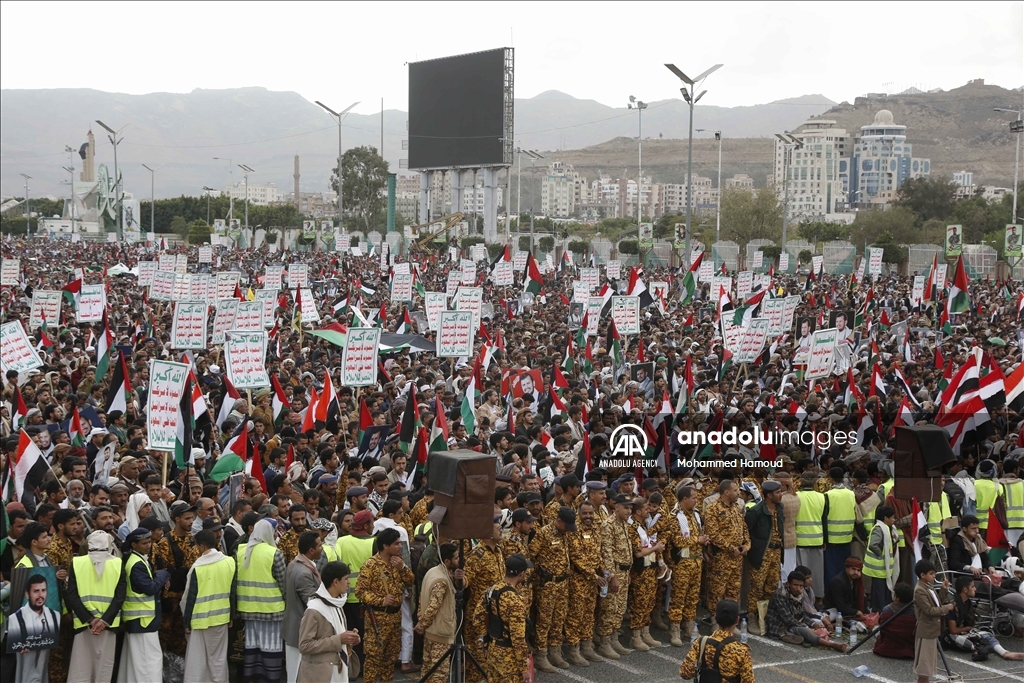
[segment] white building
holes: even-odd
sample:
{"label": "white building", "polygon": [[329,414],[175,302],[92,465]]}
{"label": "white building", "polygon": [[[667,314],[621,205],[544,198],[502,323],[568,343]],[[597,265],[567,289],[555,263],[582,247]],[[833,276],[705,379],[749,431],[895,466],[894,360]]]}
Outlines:
{"label": "white building", "polygon": [[725,180],[725,189],[735,188],[754,189],[754,180],[746,174],[735,174],[733,177]]}
{"label": "white building", "polygon": [[[693,203],[693,211],[697,212],[714,208],[719,200],[719,190],[713,186],[712,178],[694,175],[692,191]],[[685,213],[688,198],[687,185],[683,184],[661,184],[661,210],[659,215],[667,213]]]}
{"label": "white building", "polygon": [[849,202],[855,203],[888,204],[896,198],[897,190],[905,179],[927,177],[930,173],[930,159],[912,158],[912,144],[907,142],[906,126],[894,124],[892,112],[882,109],[876,113],[873,123],[862,127],[859,139],[854,146],[848,169],[840,169],[848,174]]}
{"label": "white building", "polygon": [[[790,217],[826,220],[837,211],[837,204],[844,205],[843,182],[840,176],[840,160],[847,154],[847,131],[836,127],[836,122],[831,120],[810,120],[789,135],[804,143],[799,147],[793,147],[776,138],[775,147],[774,178],[784,178],[787,152],[791,155],[788,161],[788,188]],[[785,195],[785,185],[779,187],[780,194]]]}
{"label": "white building", "polygon": [[978,189],[973,180],[973,172],[964,170],[953,174],[952,180],[955,187],[955,196],[956,200],[972,198]]}
{"label": "white building", "polygon": [[[248,197],[249,203],[262,206],[266,206],[273,202],[280,201],[281,196],[274,183],[258,183],[248,182]],[[237,201],[245,201],[246,197],[246,183],[244,181],[233,184],[223,193]]]}

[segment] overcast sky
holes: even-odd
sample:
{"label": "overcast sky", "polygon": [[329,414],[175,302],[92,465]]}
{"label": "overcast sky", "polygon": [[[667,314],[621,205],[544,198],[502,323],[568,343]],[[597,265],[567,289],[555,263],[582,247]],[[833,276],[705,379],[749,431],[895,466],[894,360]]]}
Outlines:
{"label": "overcast sky", "polygon": [[516,50],[515,94],[524,99],[552,89],[619,107],[632,95],[651,101],[678,96],[678,81],[661,65],[672,61],[691,77],[718,62],[726,66],[707,80],[705,103],[723,106],[752,105],[816,92],[838,102],[869,92],[902,90],[910,86],[950,89],[977,77],[1009,89],[1024,85],[1024,16],[1021,2],[747,3],[444,2],[202,3],[3,2],[0,6],[0,82],[3,88],[90,88],[136,94],[257,86],[299,93],[311,101],[319,99],[338,109],[360,99],[359,113],[378,111],[382,96],[386,108],[407,109],[407,62],[512,45]]}

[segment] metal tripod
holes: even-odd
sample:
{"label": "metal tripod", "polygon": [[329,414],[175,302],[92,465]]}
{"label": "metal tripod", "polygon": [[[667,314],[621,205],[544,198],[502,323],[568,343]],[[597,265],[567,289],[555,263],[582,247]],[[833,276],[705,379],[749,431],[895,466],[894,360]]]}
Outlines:
{"label": "metal tripod", "polygon": [[[449,670],[448,679],[449,683],[464,683],[466,670],[465,666],[467,657],[485,679],[487,675],[481,664],[469,650],[465,643],[464,635],[465,621],[465,589],[460,583],[455,592],[456,604],[456,621],[458,625],[454,642],[420,679],[420,683],[424,683],[445,661],[449,662]],[[459,569],[464,569],[464,539],[459,539]]]}

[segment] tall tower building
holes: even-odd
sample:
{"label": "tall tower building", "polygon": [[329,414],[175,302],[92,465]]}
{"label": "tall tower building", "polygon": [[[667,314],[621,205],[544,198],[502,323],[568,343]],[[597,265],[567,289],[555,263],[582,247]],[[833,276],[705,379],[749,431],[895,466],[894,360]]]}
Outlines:
{"label": "tall tower building", "polygon": [[95,175],[95,137],[90,129],[87,135],[87,142],[80,150],[80,156],[83,161],[83,169],[80,174],[80,181],[85,182],[94,182],[96,178]]}
{"label": "tall tower building", "polygon": [[294,191],[293,200],[296,207],[300,207],[300,166],[299,155],[294,155],[294,171],[293,175],[294,183]]}

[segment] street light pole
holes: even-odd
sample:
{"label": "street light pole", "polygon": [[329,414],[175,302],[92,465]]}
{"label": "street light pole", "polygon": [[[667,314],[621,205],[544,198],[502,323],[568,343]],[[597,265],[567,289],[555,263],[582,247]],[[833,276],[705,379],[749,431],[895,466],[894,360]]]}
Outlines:
{"label": "street light pole", "polygon": [[151,168],[147,164],[142,164],[144,168],[151,173],[151,211],[150,232],[156,232],[155,227],[155,169]]}
{"label": "street light pole", "polygon": [[210,192],[214,191],[214,188],[206,187],[208,186],[203,186],[203,190],[206,192],[207,196],[208,211],[207,220],[207,225],[211,225],[210,218],[211,220],[210,209]]}
{"label": "street light pole", "polygon": [[75,217],[75,206],[74,201],[75,197],[74,190],[74,167],[73,156],[75,151],[72,147],[65,145],[65,152],[69,154],[69,165],[62,168],[70,173],[70,180],[69,184],[71,195],[71,202],[68,208],[69,216],[71,219],[71,233],[75,234],[76,230]]}
{"label": "street light pole", "polygon": [[627,107],[630,109],[636,109],[638,114],[638,170],[637,193],[637,215],[638,229],[642,219],[642,120],[642,112],[648,105],[644,102],[637,99],[631,95]]}
{"label": "street light pole", "polygon": [[121,192],[121,180],[118,169],[117,152],[118,145],[123,141],[123,137],[119,137],[120,133],[130,124],[127,124],[120,129],[116,131],[99,120],[95,122],[108,132],[108,137],[114,149],[115,196],[117,217],[116,221],[117,231],[117,238],[119,242],[123,240],[123,220],[121,204],[122,199]]}
{"label": "street light pole", "polygon": [[788,197],[789,179],[789,170],[791,166],[791,159],[792,151],[803,146],[802,142],[787,132],[785,135],[775,134],[778,139],[783,142],[784,150],[783,166],[784,184],[783,229],[782,230],[782,249],[786,247],[789,213]]}
{"label": "street light pole", "polygon": [[1000,108],[993,109],[998,112],[1011,113],[1015,113],[1017,117],[1016,121],[1010,125],[1011,132],[1016,132],[1015,153],[1015,164],[1013,188],[1012,210],[1011,223],[1017,224],[1017,202],[1019,171],[1021,132],[1024,130],[1024,124],[1021,117],[1023,111]]}
{"label": "street light pole", "polygon": [[680,91],[689,108],[688,162],[687,167],[687,180],[686,229],[685,263],[688,267],[691,261],[691,224],[693,199],[692,162],[693,138],[693,117],[694,105],[708,91],[704,90],[695,95],[696,88],[700,86],[709,75],[723,66],[722,64],[717,64],[708,69],[692,80],[683,72],[673,64],[664,65],[685,84]]}
{"label": "street light pole", "polygon": [[[344,230],[343,213],[343,185],[342,162],[342,123],[344,119],[351,110],[361,102],[357,101],[339,113],[334,111],[326,105],[319,101],[315,101],[315,103],[337,119],[338,125],[338,217],[339,223]],[[299,202],[299,198],[295,197],[297,206]],[[382,142],[383,140],[383,127],[382,129]],[[383,115],[383,105],[382,107],[382,117]],[[383,155],[383,149],[380,154]]]}
{"label": "street light pole", "polygon": [[[720,241],[720,222],[721,212],[722,190],[722,179],[721,175],[722,169],[722,134],[720,130],[714,132],[715,138],[718,142],[718,179],[717,186],[719,194],[716,204],[716,241]],[[698,128],[696,132],[704,132],[709,129]]]}
{"label": "street light pole", "polygon": [[24,180],[25,191],[24,196],[26,224],[26,236],[30,236],[30,218],[29,195],[29,189],[28,182],[32,177],[24,173],[19,174]]}
{"label": "street light pole", "polygon": [[249,230],[248,215],[249,196],[248,193],[248,174],[256,172],[252,168],[244,164],[237,165],[244,171],[245,191],[245,229]]}

